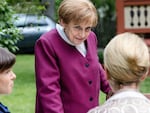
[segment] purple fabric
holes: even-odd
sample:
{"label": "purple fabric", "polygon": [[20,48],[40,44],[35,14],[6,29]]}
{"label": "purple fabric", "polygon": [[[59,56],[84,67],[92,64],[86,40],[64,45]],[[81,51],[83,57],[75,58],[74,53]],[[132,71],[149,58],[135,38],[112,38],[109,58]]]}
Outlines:
{"label": "purple fabric", "polygon": [[37,91],[36,100],[36,113],[86,113],[90,109],[98,105],[99,101],[99,91],[101,90],[107,94],[110,89],[108,83],[106,80],[104,71],[98,61],[97,50],[97,42],[95,34],[91,32],[88,38],[86,43],[87,47],[87,54],[84,58],[80,53],[75,47],[68,44],[61,38],[55,29],[41,36],[41,38],[36,42],[35,49],[35,60],[36,82]]}

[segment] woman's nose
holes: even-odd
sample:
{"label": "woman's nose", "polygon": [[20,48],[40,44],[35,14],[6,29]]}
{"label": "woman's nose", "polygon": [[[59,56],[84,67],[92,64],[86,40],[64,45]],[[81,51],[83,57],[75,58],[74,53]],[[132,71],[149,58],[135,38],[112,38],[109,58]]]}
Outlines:
{"label": "woman's nose", "polygon": [[15,80],[16,79],[16,75],[12,70],[11,75],[12,73],[12,79]]}
{"label": "woman's nose", "polygon": [[80,35],[83,39],[86,35],[86,34],[84,30],[83,30],[81,32],[80,30]]}

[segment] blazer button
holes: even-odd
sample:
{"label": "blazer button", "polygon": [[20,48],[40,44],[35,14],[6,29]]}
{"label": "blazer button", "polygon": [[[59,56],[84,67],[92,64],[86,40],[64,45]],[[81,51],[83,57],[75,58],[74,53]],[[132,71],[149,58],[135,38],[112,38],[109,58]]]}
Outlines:
{"label": "blazer button", "polygon": [[92,82],[90,79],[88,82],[91,86]]}
{"label": "blazer button", "polygon": [[90,96],[89,101],[93,101],[93,97],[91,97]]}
{"label": "blazer button", "polygon": [[86,62],[85,67],[89,67],[89,64],[87,63]]}

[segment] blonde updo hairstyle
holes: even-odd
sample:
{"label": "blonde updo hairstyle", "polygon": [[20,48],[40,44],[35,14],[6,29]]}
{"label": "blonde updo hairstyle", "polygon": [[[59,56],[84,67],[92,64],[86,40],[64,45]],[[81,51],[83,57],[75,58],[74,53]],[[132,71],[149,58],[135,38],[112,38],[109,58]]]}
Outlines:
{"label": "blonde updo hairstyle", "polygon": [[62,20],[65,24],[69,24],[70,22],[74,22],[76,25],[76,23],[79,24],[83,22],[89,23],[87,22],[92,22],[93,27],[97,25],[98,18],[97,13],[97,11],[93,4],[88,0],[63,0],[60,5],[58,9],[59,22],[60,21]]}
{"label": "blonde updo hairstyle", "polygon": [[116,36],[109,42],[104,51],[104,64],[108,74],[108,78],[111,86],[113,86],[113,88],[118,89],[120,88],[120,85],[128,85],[132,83],[139,83],[142,76],[147,74],[149,70],[149,64],[150,66],[149,57],[149,51],[147,46],[143,40],[138,35],[131,33],[126,32],[128,33],[123,33]]}

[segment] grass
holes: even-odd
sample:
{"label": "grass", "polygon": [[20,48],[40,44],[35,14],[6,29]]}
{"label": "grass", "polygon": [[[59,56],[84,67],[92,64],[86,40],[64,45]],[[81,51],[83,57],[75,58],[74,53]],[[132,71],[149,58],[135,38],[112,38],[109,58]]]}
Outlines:
{"label": "grass", "polygon": [[[0,100],[3,104],[7,105],[11,112],[12,113],[34,113],[35,105],[35,92],[36,90],[35,85],[34,62],[34,55],[17,55],[17,61],[14,67],[14,72],[15,72],[17,77],[15,81],[15,84],[14,89],[12,94],[8,95],[2,95],[0,96]],[[144,93],[150,93],[150,77],[148,77],[145,81],[141,83],[141,87],[140,90]],[[99,99],[101,104],[105,102],[105,94],[101,92],[100,99]]]}

